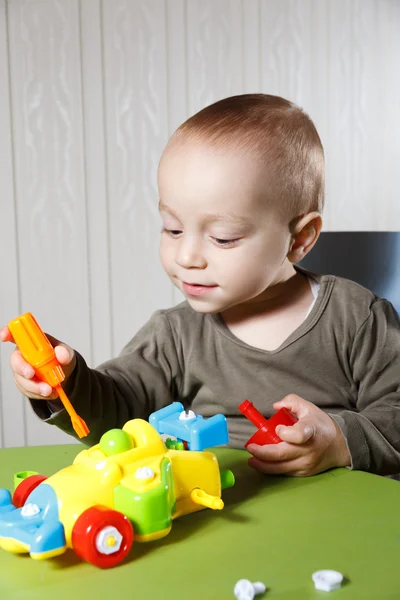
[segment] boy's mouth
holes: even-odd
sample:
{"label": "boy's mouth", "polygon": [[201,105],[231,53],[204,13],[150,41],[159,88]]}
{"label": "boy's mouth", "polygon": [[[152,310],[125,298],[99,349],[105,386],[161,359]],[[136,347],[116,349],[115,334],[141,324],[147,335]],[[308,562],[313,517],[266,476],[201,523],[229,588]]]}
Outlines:
{"label": "boy's mouth", "polygon": [[202,295],[216,288],[218,286],[214,285],[210,285],[210,286],[200,284],[192,283],[182,282],[183,289],[186,294],[193,296],[197,296]]}

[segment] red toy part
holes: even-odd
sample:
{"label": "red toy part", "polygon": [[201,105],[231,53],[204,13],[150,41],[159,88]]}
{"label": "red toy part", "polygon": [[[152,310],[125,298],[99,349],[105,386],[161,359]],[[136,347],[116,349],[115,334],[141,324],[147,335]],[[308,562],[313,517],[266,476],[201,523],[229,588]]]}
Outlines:
{"label": "red toy part", "polygon": [[86,561],[101,568],[108,568],[113,567],[120,563],[130,551],[134,537],[133,527],[129,519],[120,512],[98,505],[88,509],[79,516],[72,530],[72,546],[77,555]]}
{"label": "red toy part", "polygon": [[259,429],[245,444],[245,449],[249,444],[254,443],[260,445],[271,444],[275,444],[282,441],[275,432],[277,425],[291,426],[297,422],[296,418],[287,408],[282,408],[275,413],[270,419],[266,419],[253,405],[250,401],[246,400],[237,408]]}
{"label": "red toy part", "polygon": [[17,508],[23,507],[28,497],[33,490],[42,482],[48,478],[46,476],[37,474],[38,475],[32,475],[23,480],[16,488],[13,495],[12,500],[13,505]]}

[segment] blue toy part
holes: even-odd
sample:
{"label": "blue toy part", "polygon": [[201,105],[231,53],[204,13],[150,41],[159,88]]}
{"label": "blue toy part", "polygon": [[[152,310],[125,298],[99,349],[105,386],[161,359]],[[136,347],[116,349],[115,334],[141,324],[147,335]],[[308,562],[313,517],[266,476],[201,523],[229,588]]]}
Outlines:
{"label": "blue toy part", "polygon": [[[25,551],[30,553],[32,557],[38,559],[62,553],[66,548],[64,528],[59,519],[58,508],[58,502],[55,492],[51,486],[44,483],[32,491],[23,507],[18,509],[12,506],[6,511],[6,503],[7,499],[4,490],[0,490],[0,545],[5,544],[7,540],[11,540],[15,543],[16,551]],[[11,497],[8,491],[9,499]]]}
{"label": "blue toy part", "polygon": [[173,402],[173,403],[151,414],[149,418],[149,422],[156,430],[160,435],[164,434],[171,435],[179,439],[187,442],[190,450],[195,451],[201,451],[207,448],[229,443],[229,439],[227,421],[224,415],[218,414],[206,419],[197,414],[193,419],[179,420],[180,414],[185,410],[183,406],[180,402]]}
{"label": "blue toy part", "polygon": [[0,488],[0,515],[3,513],[8,513],[15,509],[15,508],[12,504],[12,498],[10,493],[9,490],[8,490],[4,488]]}

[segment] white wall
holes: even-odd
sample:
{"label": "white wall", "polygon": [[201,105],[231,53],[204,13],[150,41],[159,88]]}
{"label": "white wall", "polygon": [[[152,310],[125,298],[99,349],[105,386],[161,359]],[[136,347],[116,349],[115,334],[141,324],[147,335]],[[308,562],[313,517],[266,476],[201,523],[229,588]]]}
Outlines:
{"label": "white wall", "polygon": [[[318,126],[327,154],[326,230],[400,230],[399,173],[400,161],[400,2],[393,0],[10,0],[0,0],[0,322],[4,324],[22,312],[32,311],[45,330],[78,348],[93,366],[115,354],[155,309],[173,304],[179,299],[159,266],[157,245],[160,225],[157,214],[156,168],[159,156],[169,135],[186,117],[212,101],[231,94],[260,91],[285,96],[305,107]],[[15,389],[8,363],[11,346],[0,344],[0,447],[65,442],[68,438],[37,420]]]}

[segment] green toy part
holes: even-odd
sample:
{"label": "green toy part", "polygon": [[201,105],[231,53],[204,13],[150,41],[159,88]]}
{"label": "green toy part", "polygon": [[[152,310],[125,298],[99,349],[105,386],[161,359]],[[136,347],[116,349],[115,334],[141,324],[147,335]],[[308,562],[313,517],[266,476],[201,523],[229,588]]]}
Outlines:
{"label": "green toy part", "polygon": [[221,470],[220,472],[221,486],[221,490],[223,490],[234,486],[235,482],[235,478],[233,472],[227,469],[228,470]]}
{"label": "green toy part", "polygon": [[180,450],[185,450],[185,448],[183,442],[180,441],[175,439],[167,438],[165,441],[165,442],[167,449]]}
{"label": "green toy part", "polygon": [[131,435],[121,429],[113,429],[108,431],[101,437],[99,445],[100,445],[100,450],[107,456],[111,456],[122,453],[131,449],[135,446],[134,441]]}
{"label": "green toy part", "polygon": [[38,475],[39,473],[35,471],[23,471],[14,474],[14,491],[15,491],[19,484],[28,477],[35,475]]}
{"label": "green toy part", "polygon": [[129,488],[120,483],[114,490],[114,504],[115,510],[120,511],[132,521],[136,535],[145,535],[164,530],[171,526],[172,520],[172,516],[175,510],[175,504],[174,485],[171,464],[168,459],[163,458],[160,467],[161,484],[146,491],[139,492]]}

